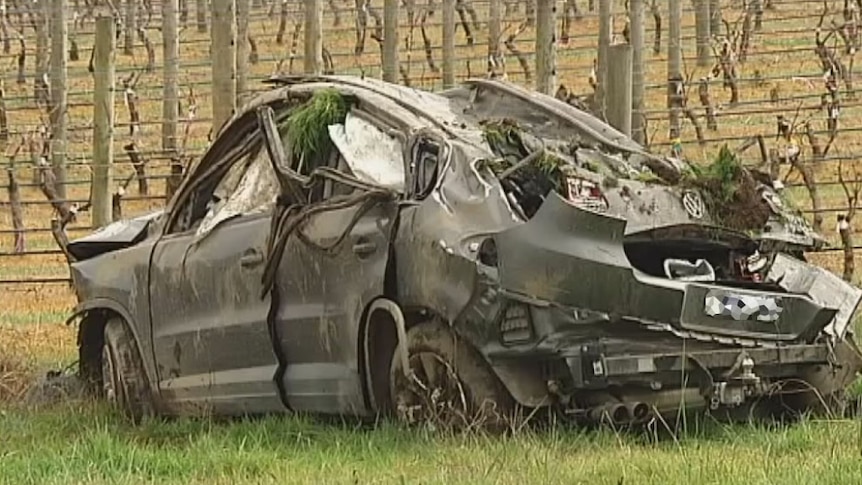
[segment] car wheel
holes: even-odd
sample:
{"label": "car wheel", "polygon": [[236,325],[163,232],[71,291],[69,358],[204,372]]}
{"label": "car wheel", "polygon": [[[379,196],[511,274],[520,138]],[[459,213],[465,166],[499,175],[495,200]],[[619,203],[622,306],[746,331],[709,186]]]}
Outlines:
{"label": "car wheel", "polygon": [[481,428],[493,431],[500,431],[507,428],[513,407],[513,399],[478,353],[471,347],[457,338],[454,333],[441,323],[434,321],[415,326],[407,332],[408,359],[411,372],[410,377],[405,374],[400,356],[402,341],[396,349],[390,368],[390,389],[391,405],[398,419],[409,424],[424,424],[434,428],[457,429]]}
{"label": "car wheel", "polygon": [[119,409],[126,416],[135,422],[140,422],[143,417],[152,414],[153,409],[152,402],[139,352],[134,340],[123,321],[112,317],[107,323],[104,330],[104,344],[102,350],[102,383],[103,395],[109,404]]}

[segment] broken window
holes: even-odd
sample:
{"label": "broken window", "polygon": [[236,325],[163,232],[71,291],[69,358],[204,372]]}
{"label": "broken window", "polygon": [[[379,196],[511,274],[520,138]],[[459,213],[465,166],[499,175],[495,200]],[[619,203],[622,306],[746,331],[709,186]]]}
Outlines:
{"label": "broken window", "polygon": [[335,124],[328,127],[329,136],[338,151],[339,158],[337,167],[345,167],[359,180],[388,188],[403,193],[405,173],[404,169],[403,148],[400,141],[361,117],[348,112],[343,124]]}
{"label": "broken window", "polygon": [[262,143],[258,143],[256,149],[249,154],[241,163],[236,163],[217,187],[213,194],[208,210],[196,231],[198,235],[206,233],[223,221],[239,216],[265,212],[271,209],[280,191],[274,170]]}

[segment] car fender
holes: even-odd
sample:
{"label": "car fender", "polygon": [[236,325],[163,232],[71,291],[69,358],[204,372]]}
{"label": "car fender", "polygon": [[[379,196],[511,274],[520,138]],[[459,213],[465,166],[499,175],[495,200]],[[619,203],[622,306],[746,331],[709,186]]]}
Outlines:
{"label": "car fender", "polygon": [[116,300],[103,297],[97,297],[86,300],[80,303],[73,309],[72,313],[67,319],[65,323],[69,325],[75,320],[80,317],[84,317],[91,312],[100,310],[113,312],[122,318],[127,328],[131,334],[144,363],[144,368],[146,375],[148,386],[153,393],[158,393],[157,387],[153,384],[157,382],[154,375],[153,368],[151,364],[151,356],[144,352],[144,348],[141,344],[140,337],[129,310]]}

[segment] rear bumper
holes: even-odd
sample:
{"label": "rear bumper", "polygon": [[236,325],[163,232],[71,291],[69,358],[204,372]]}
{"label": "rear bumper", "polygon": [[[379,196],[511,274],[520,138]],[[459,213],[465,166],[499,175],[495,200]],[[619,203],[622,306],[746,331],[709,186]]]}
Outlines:
{"label": "rear bumper", "polygon": [[[849,337],[834,339],[825,334],[815,340],[804,342],[785,342],[774,339],[766,341],[724,337],[712,334],[684,333],[677,324],[651,324],[636,319],[615,317],[603,312],[580,310],[536,300],[513,299],[509,293],[496,326],[500,330],[495,339],[481,349],[507,388],[525,406],[537,406],[556,402],[569,411],[588,413],[600,405],[626,403],[646,404],[662,411],[679,409],[681,392],[687,396],[685,407],[735,408],[758,397],[784,392],[792,387],[783,387],[786,382],[801,383],[823,395],[835,394],[850,384],[862,366],[862,362]],[[511,316],[523,318],[518,325]]]}

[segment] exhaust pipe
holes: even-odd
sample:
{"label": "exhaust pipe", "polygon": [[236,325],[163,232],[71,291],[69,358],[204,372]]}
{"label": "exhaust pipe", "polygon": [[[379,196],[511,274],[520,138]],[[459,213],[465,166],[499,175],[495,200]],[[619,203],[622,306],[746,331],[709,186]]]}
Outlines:
{"label": "exhaust pipe", "polygon": [[639,401],[632,402],[627,402],[625,405],[627,410],[631,417],[633,422],[641,422],[647,419],[651,412],[650,406],[643,402]]}
{"label": "exhaust pipe", "polygon": [[626,405],[621,403],[609,403],[611,404],[600,405],[589,410],[589,417],[592,421],[599,422],[607,420],[614,424],[623,424],[629,422],[631,419],[631,415]]}

